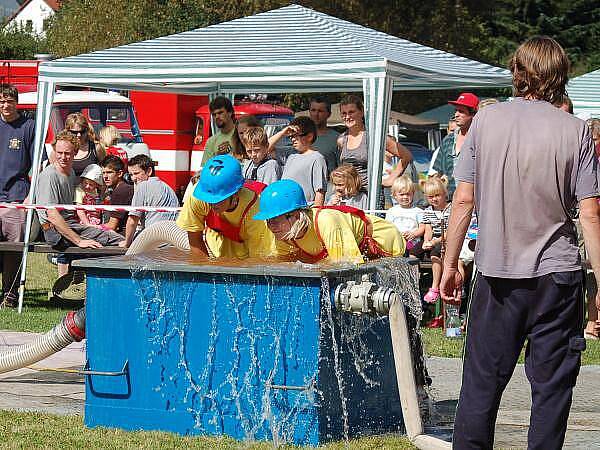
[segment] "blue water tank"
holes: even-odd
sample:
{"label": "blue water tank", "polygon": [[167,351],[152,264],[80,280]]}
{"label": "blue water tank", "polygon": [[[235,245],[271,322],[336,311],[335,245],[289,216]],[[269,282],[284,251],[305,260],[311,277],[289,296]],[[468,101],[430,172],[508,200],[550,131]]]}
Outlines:
{"label": "blue water tank", "polygon": [[185,254],[157,252],[157,257],[120,257],[78,261],[87,273],[86,325],[88,369],[95,374],[86,376],[85,424],[90,427],[102,426],[136,430],[164,430],[186,435],[228,435],[238,439],[266,440],[303,445],[318,445],[328,441],[404,430],[387,317],[359,316],[337,311],[331,302],[335,285],[342,281],[359,279],[363,273],[376,273],[377,263],[347,268],[304,266],[296,264],[270,265],[258,264],[207,265],[191,264]]}

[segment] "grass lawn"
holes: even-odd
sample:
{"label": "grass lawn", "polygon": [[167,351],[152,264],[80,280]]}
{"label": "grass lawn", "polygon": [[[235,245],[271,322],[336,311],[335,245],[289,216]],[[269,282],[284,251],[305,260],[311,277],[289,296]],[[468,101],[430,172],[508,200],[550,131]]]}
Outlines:
{"label": "grass lawn", "polygon": [[[208,449],[221,450],[232,449],[266,450],[273,449],[272,442],[244,443],[226,437],[181,437],[175,434],[160,432],[128,432],[120,430],[100,428],[90,429],[84,427],[81,416],[59,416],[46,414],[0,411],[0,441],[2,448],[28,448],[89,448],[108,449],[127,448],[148,449],[171,448]],[[414,449],[407,438],[394,436],[379,436],[350,441],[347,447],[345,442],[332,443],[319,448],[332,450],[353,449],[369,450],[382,449],[397,450]],[[301,448],[291,446],[279,447],[284,449]]]}

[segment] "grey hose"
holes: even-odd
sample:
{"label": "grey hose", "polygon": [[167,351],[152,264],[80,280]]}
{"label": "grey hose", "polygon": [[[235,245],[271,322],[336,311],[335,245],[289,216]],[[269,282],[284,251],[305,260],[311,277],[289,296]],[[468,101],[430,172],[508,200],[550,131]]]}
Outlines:
{"label": "grey hose", "polygon": [[0,354],[0,374],[31,365],[61,350],[73,342],[82,340],[84,336],[85,322],[85,311],[83,307],[80,311],[68,313],[63,320],[47,333],[38,337],[32,342],[18,346]]}
{"label": "grey hose", "polygon": [[134,240],[127,251],[125,255],[134,255],[157,249],[162,244],[170,244],[181,250],[189,251],[190,247],[187,232],[178,227],[174,221],[159,221],[144,229]]}

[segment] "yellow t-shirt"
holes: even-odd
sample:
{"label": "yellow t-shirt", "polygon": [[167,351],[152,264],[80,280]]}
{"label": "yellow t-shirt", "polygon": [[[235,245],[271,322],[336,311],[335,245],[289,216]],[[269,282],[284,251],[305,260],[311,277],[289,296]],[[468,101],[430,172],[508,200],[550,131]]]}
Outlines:
{"label": "yellow t-shirt", "polygon": [[[258,213],[259,203],[258,199],[247,212],[243,222],[241,217],[247,206],[253,200],[255,193],[242,187],[238,193],[239,197],[238,205],[233,211],[223,213],[222,217],[234,226],[240,226],[240,233],[241,243],[233,241],[210,229],[206,229],[206,242],[213,255],[217,257],[243,258],[252,257],[262,258],[278,254],[277,250],[280,246],[276,245],[274,236],[267,227],[265,221],[253,220],[253,216]],[[179,227],[189,232],[205,232],[205,219],[211,209],[209,204],[190,196],[185,202],[176,222]]]}
{"label": "yellow t-shirt", "polygon": [[[310,227],[306,234],[295,242],[300,249],[311,255],[318,255],[326,247],[328,254],[327,260],[334,262],[344,261],[357,263],[365,261],[359,247],[363,238],[364,230],[364,223],[361,218],[352,214],[330,209],[324,209],[319,212],[318,219],[318,228],[322,241],[318,237],[314,225]],[[403,256],[405,249],[405,241],[394,225],[376,216],[366,215],[372,225],[372,237],[384,251],[392,256]],[[316,209],[311,210],[313,225]]]}

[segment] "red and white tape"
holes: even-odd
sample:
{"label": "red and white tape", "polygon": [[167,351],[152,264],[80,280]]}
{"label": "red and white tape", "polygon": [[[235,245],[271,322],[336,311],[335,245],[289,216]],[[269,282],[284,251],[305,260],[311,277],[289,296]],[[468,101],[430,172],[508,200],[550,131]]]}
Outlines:
{"label": "red and white tape", "polygon": [[[25,210],[29,209],[45,211],[46,210],[59,210],[75,211],[79,210],[90,211],[127,212],[162,212],[166,213],[171,212],[178,212],[183,208],[179,207],[146,207],[119,205],[69,205],[65,204],[49,205],[24,204],[8,203],[0,203],[0,209],[16,209]],[[366,213],[373,214],[385,214],[387,210],[365,210]]]}
{"label": "red and white tape", "polygon": [[126,212],[162,212],[166,213],[171,212],[177,212],[181,210],[181,207],[143,207],[119,205],[71,205],[65,204],[47,205],[27,204],[5,203],[0,203],[0,209],[13,209],[26,210],[30,209],[43,211],[48,210],[59,210],[75,211],[79,210],[90,211]]}

